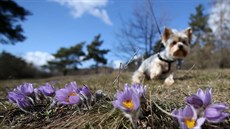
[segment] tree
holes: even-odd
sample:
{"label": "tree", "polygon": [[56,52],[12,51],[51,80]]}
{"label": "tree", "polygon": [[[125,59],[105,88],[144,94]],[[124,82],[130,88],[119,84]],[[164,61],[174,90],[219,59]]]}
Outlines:
{"label": "tree", "polygon": [[20,6],[15,2],[11,0],[1,0],[0,3],[0,39],[0,43],[5,44],[15,44],[16,42],[20,42],[25,40],[26,37],[23,34],[23,30],[20,24],[22,22],[27,18],[25,17],[32,14],[27,10]]}
{"label": "tree", "polygon": [[230,47],[230,42],[229,44],[230,36],[230,10],[229,5],[230,7],[230,1],[226,0],[215,0],[211,9],[211,11],[209,19],[209,24],[211,28],[215,35],[216,39],[216,44],[217,44],[219,48],[224,47]]}
{"label": "tree", "polygon": [[230,10],[229,5],[230,7],[230,1],[226,0],[215,0],[211,9],[211,13],[209,19],[209,24],[213,31],[215,36],[215,40],[214,42],[217,48],[216,48],[218,52],[219,55],[218,56],[219,67],[222,68],[230,68],[230,62],[229,58],[230,52],[230,41],[229,43],[230,37]]}
{"label": "tree", "polygon": [[230,2],[229,1],[219,0],[220,1],[215,1],[211,9],[211,13],[209,14],[204,14],[204,9],[202,5],[198,5],[196,8],[196,13],[191,15],[190,18],[190,23],[189,23],[193,30],[193,34],[194,34],[196,39],[191,51],[193,52],[188,56],[190,57],[186,59],[186,63],[191,65],[194,64],[199,68],[203,69],[208,68],[229,68],[230,66],[230,62],[229,58],[230,50],[229,51],[230,46],[229,42],[230,38],[230,23],[229,25],[230,19],[230,10],[228,7],[230,6]]}
{"label": "tree", "polygon": [[26,63],[24,60],[9,53],[2,51],[4,52],[0,53],[0,79],[24,78],[33,78],[38,77],[45,76],[45,74],[38,70],[31,64]]}
{"label": "tree", "polygon": [[102,39],[101,41],[100,39],[101,35],[100,34],[96,36],[95,36],[94,40],[90,43],[92,44],[87,45],[87,50],[88,54],[86,55],[85,60],[93,59],[96,62],[95,67],[97,71],[98,69],[99,63],[106,64],[107,64],[107,59],[103,56],[109,52],[109,50],[107,49],[99,49],[99,48],[103,43]]}
{"label": "tree", "polygon": [[208,24],[208,20],[209,16],[208,14],[204,14],[204,9],[203,5],[199,4],[196,8],[196,12],[195,14],[191,14],[190,16],[190,20],[189,24],[191,28],[192,27],[193,32],[194,33],[192,34],[196,36],[195,44],[203,45],[205,44],[205,40],[207,36],[207,34],[211,33],[211,29]]}
{"label": "tree", "polygon": [[66,75],[68,69],[75,69],[79,68],[76,66],[81,65],[81,57],[84,56],[85,56],[85,54],[82,49],[85,43],[83,41],[82,43],[76,44],[76,45],[69,48],[61,48],[56,52],[58,53],[52,54],[55,56],[55,60],[53,61],[49,61],[48,63],[48,67],[51,71],[54,70],[61,70],[63,73],[63,75]]}
{"label": "tree", "polygon": [[161,40],[157,40],[155,43],[155,45],[153,47],[153,52],[154,54],[158,53],[158,52],[163,50],[164,48],[162,45],[162,44]]}
{"label": "tree", "polygon": [[[122,21],[123,26],[122,27],[118,32],[116,35],[117,37],[118,43],[116,49],[119,54],[117,55],[122,57],[120,58],[125,58],[129,60],[137,50],[146,58],[153,54],[153,47],[155,42],[160,39],[160,36],[157,29],[157,25],[155,24],[153,20],[153,16],[151,12],[151,6],[150,6],[148,1],[146,0],[141,2],[144,2],[138,5],[140,6],[134,8],[133,14],[133,18],[128,21]],[[168,15],[163,15],[159,14],[157,18],[160,29],[164,25],[165,25],[166,21],[170,21],[167,19]]]}
{"label": "tree", "polygon": [[214,37],[211,29],[208,23],[209,15],[204,13],[204,8],[201,4],[196,7],[196,10],[195,14],[191,14],[190,16],[190,20],[189,24],[191,27],[192,28],[194,37],[195,37],[194,44],[192,44],[192,51],[188,58],[185,59],[185,64],[189,65],[190,68],[193,64],[196,64],[197,67],[202,69],[207,68],[215,67],[216,62],[214,52],[216,47],[214,43],[213,44],[214,38]]}

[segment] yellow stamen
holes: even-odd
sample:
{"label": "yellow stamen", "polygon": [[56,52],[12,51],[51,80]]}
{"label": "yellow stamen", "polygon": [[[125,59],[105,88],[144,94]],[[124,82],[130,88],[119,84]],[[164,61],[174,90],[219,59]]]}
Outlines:
{"label": "yellow stamen", "polygon": [[124,102],[123,100],[123,105],[124,107],[132,110],[134,107],[133,101],[131,100],[125,100]]}
{"label": "yellow stamen", "polygon": [[184,118],[186,119],[184,120],[186,125],[189,129],[191,129],[195,127],[196,122],[193,118],[191,119]]}
{"label": "yellow stamen", "polygon": [[69,97],[72,96],[76,96],[78,95],[74,92],[72,92],[67,95],[66,102],[69,102]]}

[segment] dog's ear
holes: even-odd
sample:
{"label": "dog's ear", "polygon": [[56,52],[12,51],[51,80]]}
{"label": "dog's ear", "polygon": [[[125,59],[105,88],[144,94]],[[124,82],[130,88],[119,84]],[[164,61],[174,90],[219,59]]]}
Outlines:
{"label": "dog's ear", "polygon": [[164,30],[162,37],[162,42],[165,46],[167,41],[173,33],[171,29],[165,27]]}
{"label": "dog's ear", "polygon": [[193,28],[189,27],[183,31],[185,32],[183,33],[187,33],[185,34],[187,35],[189,39],[189,43],[191,43],[192,37],[192,29]]}

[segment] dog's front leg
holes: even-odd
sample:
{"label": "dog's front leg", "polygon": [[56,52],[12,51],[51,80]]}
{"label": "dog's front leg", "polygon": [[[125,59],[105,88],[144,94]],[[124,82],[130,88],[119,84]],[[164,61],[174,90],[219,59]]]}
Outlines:
{"label": "dog's front leg", "polygon": [[162,73],[162,69],[161,66],[159,66],[155,67],[157,66],[153,67],[150,71],[150,78],[151,80],[156,78],[157,77]]}
{"label": "dog's front leg", "polygon": [[164,84],[169,86],[173,84],[174,83],[173,74],[174,73],[170,73],[167,77],[164,82]]}

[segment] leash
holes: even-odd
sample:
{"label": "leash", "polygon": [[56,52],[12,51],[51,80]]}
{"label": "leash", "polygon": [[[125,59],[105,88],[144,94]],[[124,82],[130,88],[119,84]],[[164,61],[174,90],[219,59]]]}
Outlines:
{"label": "leash", "polygon": [[152,14],[153,18],[152,16],[152,19],[155,23],[157,27],[158,31],[161,37],[162,34],[159,27],[158,22],[157,22],[155,14],[151,3],[150,0],[148,0],[148,2],[150,6],[150,10]]}
{"label": "leash", "polygon": [[[150,7],[150,11],[152,15],[152,19],[155,23],[157,27],[158,32],[161,38],[162,34],[160,30],[160,28],[155,15],[152,5],[150,0],[148,0],[149,5]],[[164,45],[163,46],[161,42],[158,48],[158,52],[162,51],[160,50],[164,48],[165,48]]]}
{"label": "leash", "polygon": [[[157,55],[160,60],[165,62],[168,63],[168,70],[163,72],[163,74],[164,74],[168,73],[171,69],[171,65],[174,61],[175,63],[175,60],[173,61],[166,60],[161,57],[159,53],[163,47],[164,48],[165,48],[163,44],[161,43],[159,46],[158,50],[158,54]],[[160,28],[155,15],[152,5],[150,0],[148,0],[149,5],[150,7],[150,11],[152,15],[152,19],[155,23],[157,27],[158,32],[160,35],[161,38],[162,36],[162,32],[161,34]]]}

